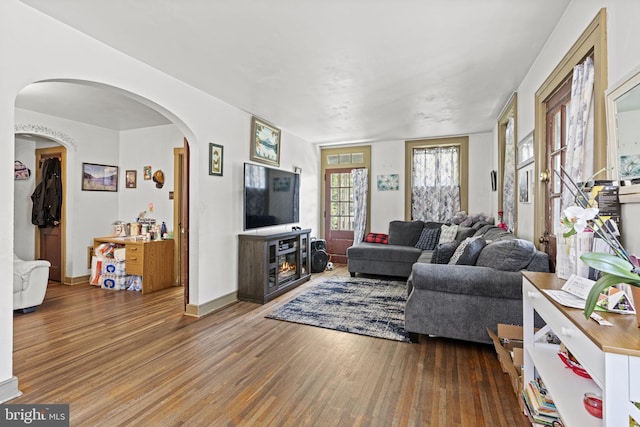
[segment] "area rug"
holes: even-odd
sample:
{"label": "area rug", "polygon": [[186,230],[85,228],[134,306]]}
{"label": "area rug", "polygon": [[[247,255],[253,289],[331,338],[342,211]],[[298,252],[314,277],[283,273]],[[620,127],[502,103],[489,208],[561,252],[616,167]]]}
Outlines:
{"label": "area rug", "polygon": [[338,277],[324,280],[291,301],[276,309],[265,317],[363,335],[405,342],[410,341],[404,329],[404,312],[406,300],[406,282],[362,278]]}

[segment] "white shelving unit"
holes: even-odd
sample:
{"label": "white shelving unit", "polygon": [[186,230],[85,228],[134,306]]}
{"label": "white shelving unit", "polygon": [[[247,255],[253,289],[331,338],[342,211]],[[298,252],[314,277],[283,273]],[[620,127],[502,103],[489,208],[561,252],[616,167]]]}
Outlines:
{"label": "white shelving unit", "polygon": [[[640,411],[632,403],[640,401],[640,385],[636,385],[640,380],[640,333],[634,316],[605,313],[601,315],[615,325],[611,327],[597,325],[595,321],[585,319],[582,310],[565,308],[546,295],[544,289],[559,289],[564,283],[553,274],[526,272],[523,277],[524,347],[524,385],[539,376],[550,393],[566,427],[613,426],[629,426],[629,416],[640,422]],[[580,377],[564,365],[558,355],[559,346],[543,342],[534,332],[534,311],[538,313],[590,375],[592,379]],[[603,397],[603,419],[594,418],[584,409],[583,398],[585,392],[596,393]]]}

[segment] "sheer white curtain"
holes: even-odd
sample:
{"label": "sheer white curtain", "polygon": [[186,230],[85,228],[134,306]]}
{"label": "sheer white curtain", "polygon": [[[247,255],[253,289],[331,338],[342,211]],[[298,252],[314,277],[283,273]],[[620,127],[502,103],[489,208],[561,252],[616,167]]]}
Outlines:
{"label": "sheer white curtain", "polygon": [[506,225],[508,230],[514,230],[515,220],[515,152],[514,129],[514,118],[512,117],[508,120],[505,132],[505,149],[503,182],[504,180],[503,191],[502,205],[503,215],[503,221]]}
{"label": "sheer white curtain", "polygon": [[[567,145],[564,168],[566,173],[576,182],[580,182],[586,180],[593,175],[593,152],[594,148],[593,123],[594,114],[593,109],[594,66],[592,57],[588,57],[585,62],[574,67],[571,94],[571,102],[569,110]],[[575,204],[573,197],[569,191],[564,191],[562,197],[562,209]]]}
{"label": "sheer white curtain", "polygon": [[368,170],[365,168],[360,168],[358,169],[353,169],[351,172],[353,180],[353,192],[354,214],[354,245],[363,241],[365,229],[366,229],[367,209]]}
{"label": "sheer white curtain", "polygon": [[414,149],[413,154],[412,177],[412,219],[427,221],[449,221],[460,208],[459,163],[459,146],[448,146],[446,147],[420,148]]}

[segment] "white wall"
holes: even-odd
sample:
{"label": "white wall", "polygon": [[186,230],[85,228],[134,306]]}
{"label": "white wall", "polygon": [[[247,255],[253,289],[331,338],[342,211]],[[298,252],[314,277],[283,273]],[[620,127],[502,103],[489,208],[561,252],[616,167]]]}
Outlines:
{"label": "white wall", "polygon": [[[249,142],[251,115],[187,85],[54,20],[14,0],[0,1],[0,68],[4,71],[0,83],[0,142],[0,158],[5,164],[5,173],[0,176],[0,196],[4,202],[0,208],[0,240],[12,242],[14,237],[14,179],[10,171],[15,152],[14,135],[16,120],[15,98],[21,89],[34,82],[53,79],[65,79],[92,82],[121,90],[166,115],[189,141],[191,157],[190,172],[190,304],[200,305],[237,291],[237,235],[242,229],[242,163],[249,159]],[[75,186],[70,195],[77,198],[73,212],[68,212],[68,220],[73,229],[67,238],[84,247],[79,253],[74,249],[67,253],[69,260],[86,259],[84,237],[110,231],[110,224],[104,230],[102,224],[109,224],[119,216],[117,193],[105,195],[97,192],[80,192],[80,181],[70,183]],[[282,129],[281,166],[289,170],[295,165],[303,168],[300,225],[317,229],[319,225],[318,193],[318,150],[306,141]],[[3,246],[0,251],[0,291],[0,394],[3,383],[12,381],[12,308],[11,283],[13,247]],[[84,161],[117,164],[122,157],[112,145],[91,144],[91,149],[85,150],[84,138],[74,137],[78,144],[68,157],[69,177],[80,176],[76,165]],[[224,175],[220,177],[208,175],[208,142],[224,145]],[[82,226],[80,218],[93,217],[98,225]],[[95,207],[111,202],[114,211],[103,212]],[[24,28],[37,28],[37,31],[24,31]],[[76,274],[73,264],[69,274]]]}
{"label": "white wall", "polygon": [[[169,230],[173,230],[173,200],[169,200],[169,193],[174,190],[174,147],[183,147],[183,135],[176,126],[172,125],[167,125],[119,132],[119,193],[118,215],[116,219],[126,222],[134,222],[141,211],[147,211],[146,217],[156,219],[157,223],[165,222]],[[143,166],[152,166],[152,173],[160,169],[166,178],[163,187],[158,189],[154,180],[144,180]],[[137,182],[136,188],[125,188],[125,174],[126,170],[136,170]],[[151,203],[153,207],[153,211],[148,207]]]}
{"label": "white wall", "polygon": [[[404,219],[405,173],[405,141],[389,141],[387,142],[377,142],[371,145],[371,154],[372,162],[370,174],[371,190],[371,208],[370,231],[375,232],[387,233],[390,221]],[[488,133],[469,135],[469,214],[486,214],[497,215],[490,179],[490,170],[495,169],[493,157],[493,133]],[[377,175],[399,174],[399,191],[378,191],[377,186]]]}
{"label": "white wall", "polygon": [[33,258],[35,249],[34,236],[35,227],[31,222],[32,205],[31,196],[36,186],[35,177],[35,139],[16,138],[15,143],[15,160],[19,160],[27,166],[31,171],[31,176],[26,180],[18,180],[14,181],[14,224],[15,231],[14,236],[14,252],[19,258],[27,260]]}
{"label": "white wall", "polygon": [[[404,220],[405,169],[404,159],[405,157],[405,141],[390,141],[377,143],[371,145],[371,170],[369,171],[370,189],[371,193],[370,198],[371,207],[370,232],[387,233],[389,228],[389,222],[395,220]],[[399,189],[396,191],[379,191],[377,188],[377,175],[389,175],[395,174],[399,175]]]}

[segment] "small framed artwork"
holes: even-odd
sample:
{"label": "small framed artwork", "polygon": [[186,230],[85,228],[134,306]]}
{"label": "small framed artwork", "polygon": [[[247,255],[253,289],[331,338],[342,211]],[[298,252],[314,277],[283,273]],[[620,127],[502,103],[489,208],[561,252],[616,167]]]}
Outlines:
{"label": "small framed artwork", "polygon": [[280,152],[281,130],[272,125],[253,116],[252,120],[251,137],[250,158],[255,161],[276,166],[279,166]]}
{"label": "small framed artwork", "polygon": [[89,163],[82,163],[82,191],[102,191],[117,192],[118,186],[118,167],[116,166],[105,165]]}
{"label": "small framed artwork", "polygon": [[534,133],[532,130],[528,135],[523,138],[517,145],[517,167],[520,168],[529,164],[533,162],[534,158]]}
{"label": "small framed artwork", "polygon": [[137,184],[137,171],[135,170],[126,170],[125,175],[125,187],[128,188],[136,188]]}
{"label": "small framed artwork", "polygon": [[389,175],[377,175],[377,187],[378,191],[395,191],[399,190],[399,174],[391,174]]}
{"label": "small framed artwork", "polygon": [[152,166],[148,165],[143,167],[143,179],[146,180],[151,180],[152,178]]}
{"label": "small framed artwork", "polygon": [[530,179],[531,169],[526,170],[521,170],[519,174],[518,182],[519,192],[518,190],[519,198],[519,202],[524,203],[530,203]]}
{"label": "small framed artwork", "polygon": [[219,176],[223,176],[223,146],[211,143],[209,145],[209,175]]}

